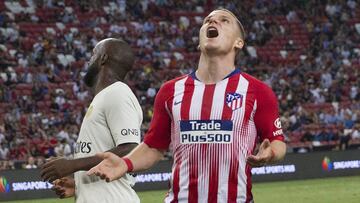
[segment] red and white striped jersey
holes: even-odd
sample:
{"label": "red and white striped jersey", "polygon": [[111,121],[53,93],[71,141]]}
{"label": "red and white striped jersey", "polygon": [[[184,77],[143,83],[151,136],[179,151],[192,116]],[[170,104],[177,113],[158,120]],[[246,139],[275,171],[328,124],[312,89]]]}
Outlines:
{"label": "red and white striped jersey", "polygon": [[155,99],[154,114],[151,124],[144,141],[150,147],[160,149],[172,149],[174,160],[172,171],[171,186],[169,193],[164,202],[214,203],[237,202],[252,202],[251,183],[251,168],[246,162],[246,157],[253,152],[257,139],[284,140],[280,122],[278,118],[278,105],[275,95],[267,85],[247,74],[241,72],[237,69],[223,80],[215,84],[205,84],[196,79],[195,74],[186,75],[167,82],[160,89]]}

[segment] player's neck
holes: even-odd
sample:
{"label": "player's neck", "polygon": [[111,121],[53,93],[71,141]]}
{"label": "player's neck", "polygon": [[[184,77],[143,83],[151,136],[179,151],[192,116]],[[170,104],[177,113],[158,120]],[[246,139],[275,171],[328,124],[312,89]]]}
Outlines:
{"label": "player's neck", "polygon": [[222,80],[233,71],[235,70],[234,60],[233,56],[229,55],[221,56],[211,56],[203,54],[201,54],[198,66],[196,73],[197,78],[202,82],[206,84],[213,84],[218,82]]}
{"label": "player's neck", "polygon": [[112,80],[108,79],[108,80],[105,81],[107,82],[101,82],[99,81],[96,85],[94,89],[95,93],[95,95],[97,94],[104,89],[114,83],[118,81],[119,80]]}
{"label": "player's neck", "polygon": [[121,81],[123,80],[120,78],[116,78],[114,73],[113,75],[112,72],[109,71],[103,74],[99,74],[99,77],[94,89],[95,95],[97,94],[104,89],[109,86],[116,82]]}

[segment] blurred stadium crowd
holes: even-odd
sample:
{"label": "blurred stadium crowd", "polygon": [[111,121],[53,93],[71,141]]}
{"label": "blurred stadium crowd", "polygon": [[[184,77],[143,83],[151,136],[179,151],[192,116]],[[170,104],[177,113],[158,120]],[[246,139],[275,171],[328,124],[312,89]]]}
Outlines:
{"label": "blurred stadium crowd", "polygon": [[235,12],[244,25],[247,33],[246,47],[239,57],[238,66],[241,70],[254,75],[269,84],[278,96],[282,123],[290,152],[305,152],[319,150],[337,150],[360,147],[360,4],[354,0],[268,0],[244,1],[192,0],[188,1],[174,0],[123,0],[111,1],[81,0],[77,1],[65,0],[19,0],[19,1],[0,1],[0,161],[0,169],[22,168],[34,168],[43,163],[44,159],[53,156],[70,156],[87,106],[91,102],[92,96],[82,81],[93,47],[100,40],[107,37],[122,38],[130,43],[136,52],[137,60],[134,70],[127,78],[127,82],[138,97],[144,113],[143,131],[146,131],[152,116],[153,99],[163,81],[192,72],[196,67],[199,54],[197,50],[199,29],[203,18],[213,8],[224,7]]}

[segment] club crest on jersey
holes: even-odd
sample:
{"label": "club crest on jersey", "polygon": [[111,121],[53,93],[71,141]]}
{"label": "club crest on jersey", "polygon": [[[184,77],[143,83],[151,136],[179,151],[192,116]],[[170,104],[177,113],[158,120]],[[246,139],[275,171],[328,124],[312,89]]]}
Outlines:
{"label": "club crest on jersey", "polygon": [[90,105],[90,106],[87,111],[85,115],[86,118],[90,117],[91,114],[93,110],[93,105]]}
{"label": "club crest on jersey", "polygon": [[227,106],[233,110],[233,111],[237,109],[241,108],[243,100],[243,95],[242,95],[238,93],[228,93],[226,96],[226,102]]}

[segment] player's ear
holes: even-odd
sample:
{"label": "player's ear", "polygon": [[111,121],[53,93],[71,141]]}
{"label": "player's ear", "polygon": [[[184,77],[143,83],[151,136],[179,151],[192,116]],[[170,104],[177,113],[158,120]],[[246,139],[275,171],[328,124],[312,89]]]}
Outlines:
{"label": "player's ear", "polygon": [[101,66],[105,64],[109,57],[107,54],[103,54],[102,56],[101,54],[100,60],[100,64]]}
{"label": "player's ear", "polygon": [[200,50],[200,45],[198,45],[197,48],[197,50]]}
{"label": "player's ear", "polygon": [[236,39],[238,40],[235,41],[235,43],[234,47],[240,50],[244,47],[244,39],[243,41],[240,37]]}

